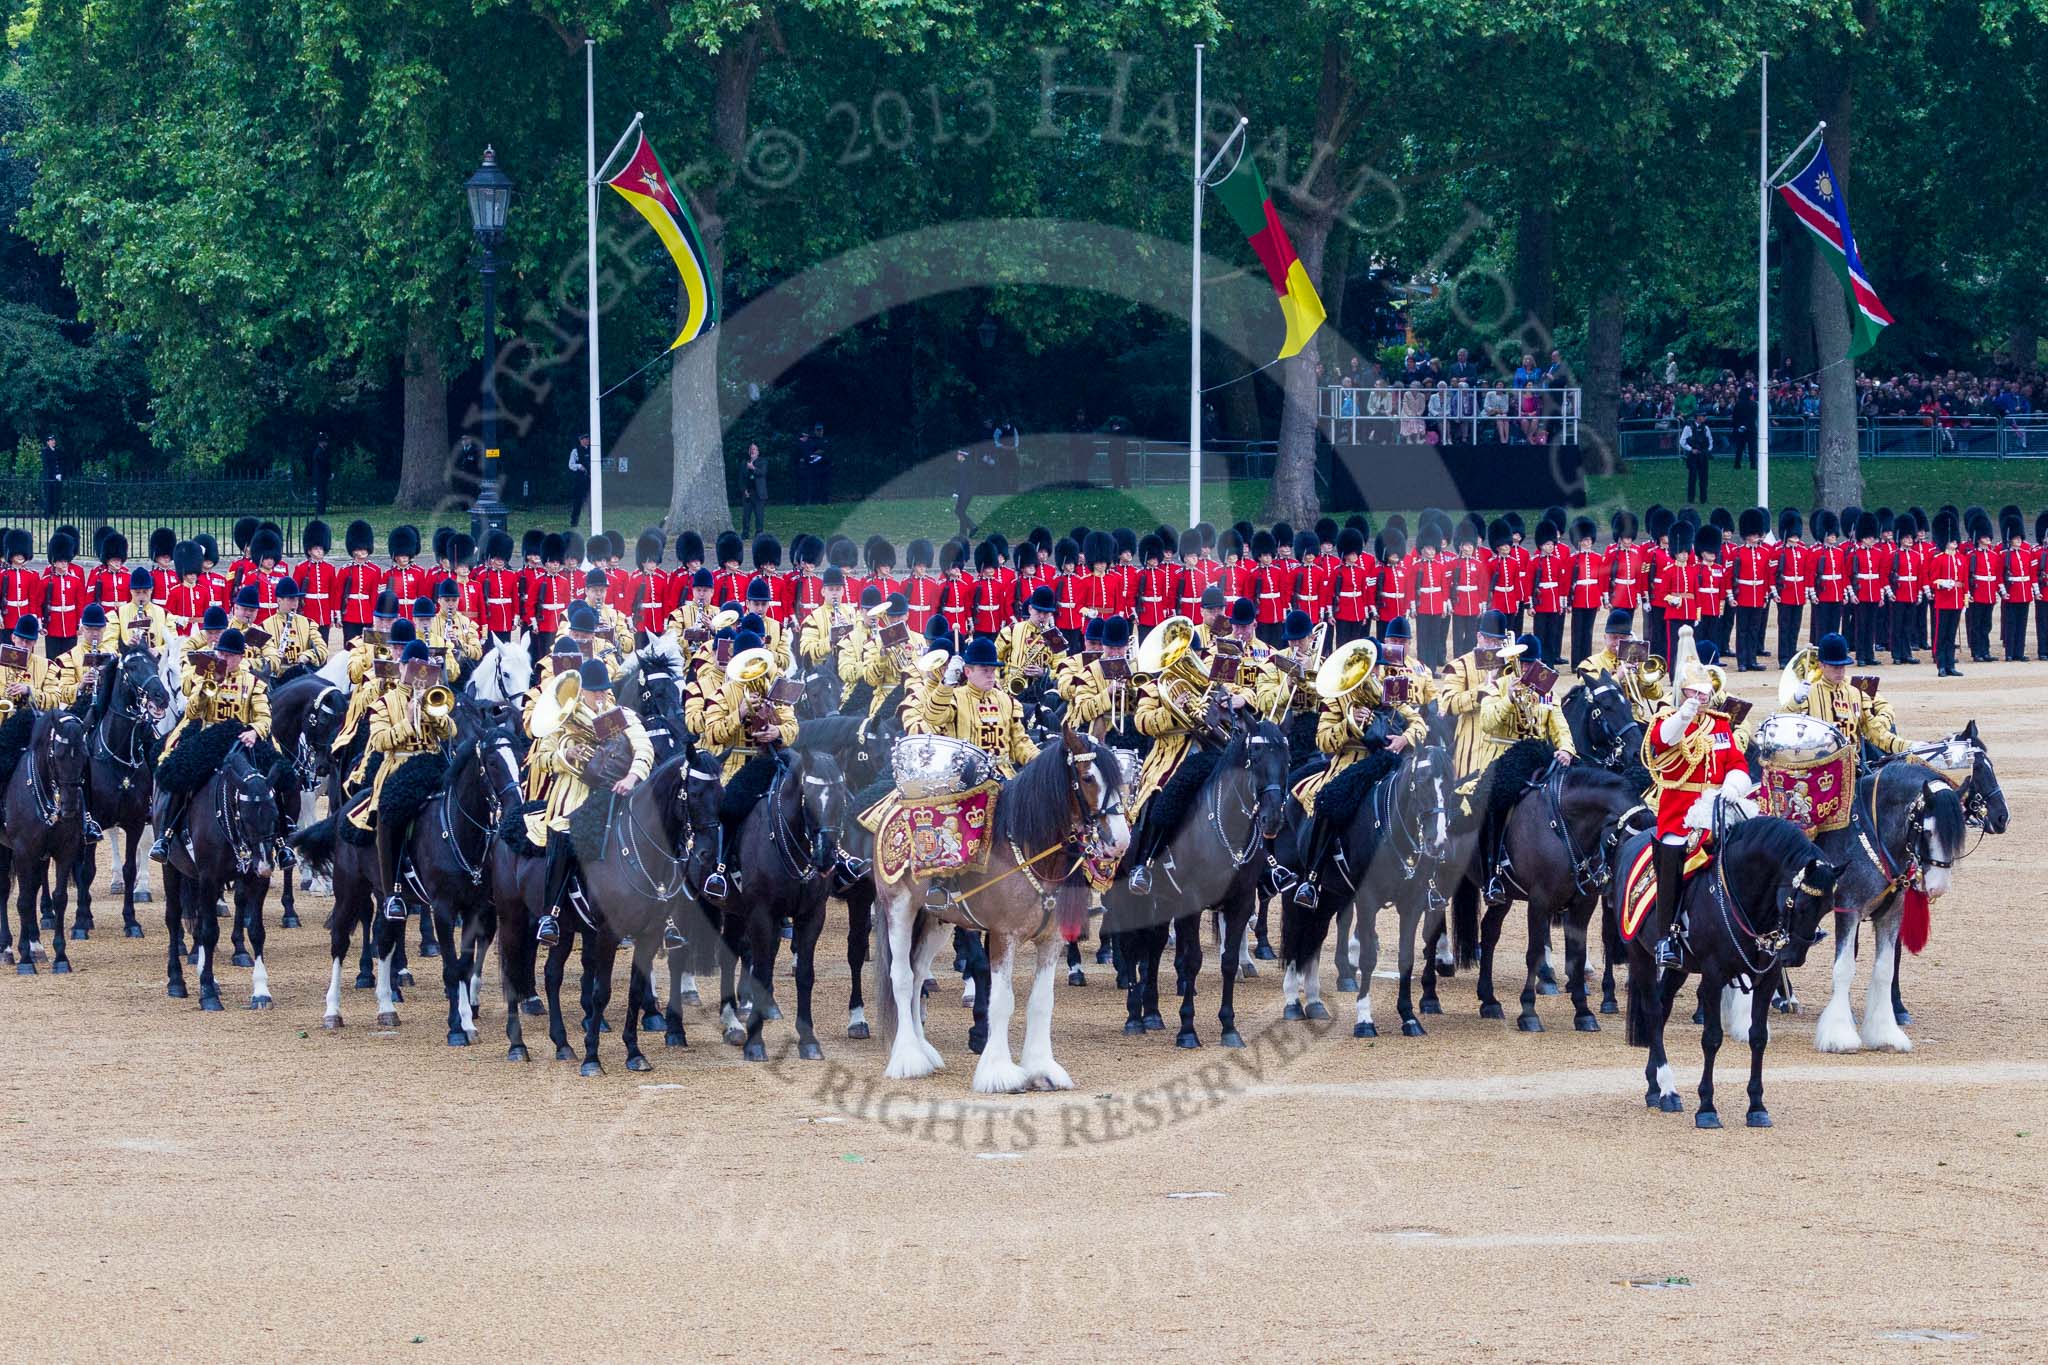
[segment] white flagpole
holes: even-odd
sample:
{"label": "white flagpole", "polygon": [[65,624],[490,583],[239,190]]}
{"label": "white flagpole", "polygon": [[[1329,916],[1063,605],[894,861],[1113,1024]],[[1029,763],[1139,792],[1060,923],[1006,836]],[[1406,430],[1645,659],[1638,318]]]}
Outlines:
{"label": "white flagpole", "polygon": [[594,40],[586,39],[586,89],[587,227],[586,240],[588,423],[591,440],[589,460],[591,530],[594,535],[603,529],[603,504],[601,462],[603,445],[600,411],[600,390],[597,240],[597,164],[595,156],[594,105]]}
{"label": "white flagpole", "polygon": [[1203,44],[1195,44],[1195,75],[1192,150],[1193,187],[1192,192],[1190,351],[1189,434],[1189,508],[1186,526],[1192,527],[1201,521],[1202,463],[1200,420],[1201,415],[1202,257],[1203,161]]}
{"label": "white flagpole", "polygon": [[1768,360],[1768,244],[1770,185],[1768,154],[1768,53],[1763,53],[1760,66],[1759,221],[1757,245],[1758,279],[1757,443],[1756,450],[1757,506],[1769,511],[1769,458],[1770,436],[1768,396],[1769,371]]}

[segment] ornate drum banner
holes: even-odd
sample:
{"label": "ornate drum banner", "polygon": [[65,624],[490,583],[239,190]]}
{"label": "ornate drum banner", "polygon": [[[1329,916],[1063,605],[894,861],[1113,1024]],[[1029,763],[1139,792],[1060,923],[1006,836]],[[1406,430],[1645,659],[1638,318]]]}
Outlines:
{"label": "ornate drum banner", "polygon": [[916,800],[896,799],[881,817],[876,842],[876,866],[884,881],[893,885],[907,876],[938,877],[985,870],[1000,783],[988,782],[961,792]]}
{"label": "ornate drum banner", "polygon": [[1810,835],[1845,828],[1851,819],[1856,781],[1856,750],[1845,735],[1834,726],[1810,716],[1782,712],[1766,719],[1757,731],[1756,742],[1763,773],[1759,798],[1762,812],[1790,820]]}

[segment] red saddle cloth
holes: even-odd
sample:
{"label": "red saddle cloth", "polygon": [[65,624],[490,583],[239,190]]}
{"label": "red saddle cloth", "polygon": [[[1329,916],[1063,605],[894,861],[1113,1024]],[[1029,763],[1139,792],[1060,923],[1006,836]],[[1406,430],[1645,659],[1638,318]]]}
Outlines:
{"label": "red saddle cloth", "polygon": [[[1654,865],[1654,843],[1646,843],[1638,852],[1630,864],[1623,880],[1620,920],[1621,933],[1624,941],[1633,941],[1640,926],[1656,903],[1656,875]],[[1705,845],[1691,851],[1684,865],[1684,879],[1688,881],[1697,873],[1711,864],[1713,858]]]}

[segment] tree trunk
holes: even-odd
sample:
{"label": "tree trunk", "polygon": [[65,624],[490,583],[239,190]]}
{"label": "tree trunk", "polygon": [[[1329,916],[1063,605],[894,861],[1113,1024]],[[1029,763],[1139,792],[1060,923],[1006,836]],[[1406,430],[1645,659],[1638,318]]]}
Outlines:
{"label": "tree trunk", "polygon": [[[1538,337],[1546,338],[1554,331],[1556,216],[1553,206],[1547,203],[1528,203],[1521,211],[1516,238],[1516,276],[1517,304],[1524,320],[1524,347],[1534,350],[1539,346]],[[1538,349],[1535,354],[1540,365],[1548,359]]]}
{"label": "tree trunk", "polygon": [[[1309,179],[1306,207],[1293,237],[1305,275],[1321,295],[1324,291],[1326,250],[1335,218],[1336,188],[1342,178],[1337,163],[1357,124],[1358,112],[1352,107],[1353,85],[1348,51],[1342,40],[1332,36],[1322,47],[1314,144],[1314,170]],[[1320,511],[1315,480],[1317,456],[1316,393],[1321,331],[1282,367],[1283,403],[1275,467],[1264,515],[1270,519],[1286,519],[1298,526],[1314,522]]]}
{"label": "tree trunk", "polygon": [[[1816,498],[1821,505],[1837,508],[1863,502],[1864,490],[1857,439],[1855,369],[1849,358],[1850,329],[1847,300],[1837,276],[1817,258],[1811,265],[1809,298],[1819,367],[1820,409],[1819,443],[1814,473]],[[1849,133],[1853,102],[1851,81],[1846,66],[1827,110],[1826,142],[1836,181],[1847,195],[1851,177]]]}
{"label": "tree trunk", "polygon": [[1339,225],[1333,228],[1326,250],[1327,265],[1321,290],[1327,314],[1326,326],[1331,336],[1342,337],[1344,305],[1355,233],[1346,226]]}
{"label": "tree trunk", "polygon": [[1610,474],[1620,470],[1619,415],[1625,297],[1618,288],[1608,287],[1595,298],[1588,321],[1587,372],[1583,399],[1581,431],[1583,468],[1587,474]]}
{"label": "tree trunk", "polygon": [[448,380],[432,326],[423,315],[414,314],[408,329],[408,344],[403,363],[403,424],[400,480],[395,503],[399,507],[426,509],[433,507],[449,494],[451,445],[448,414]]}
{"label": "tree trunk", "polygon": [[[672,486],[665,526],[671,533],[689,527],[707,535],[733,524],[727,488],[718,379],[719,330],[714,326],[675,352],[671,360],[670,429],[672,449]],[[713,143],[728,168],[739,165],[748,136],[748,100],[761,61],[764,30],[759,22],[718,53]],[[724,223],[718,211],[719,186],[714,182],[696,193],[697,215],[709,262],[709,274],[724,298]],[[678,286],[679,314],[687,304]]]}

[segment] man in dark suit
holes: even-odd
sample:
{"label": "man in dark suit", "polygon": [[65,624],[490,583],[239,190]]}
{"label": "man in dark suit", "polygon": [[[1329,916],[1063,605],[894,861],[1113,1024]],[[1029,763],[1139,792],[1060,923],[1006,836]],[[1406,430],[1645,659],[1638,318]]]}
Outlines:
{"label": "man in dark suit", "polygon": [[767,470],[765,460],[757,444],[750,444],[741,475],[742,511],[741,536],[746,537],[765,532],[765,507],[768,495]]}
{"label": "man in dark suit", "polygon": [[56,518],[62,515],[63,482],[65,475],[63,455],[59,448],[57,438],[53,433],[46,436],[40,452],[42,465],[43,490],[46,512],[49,517]]}

